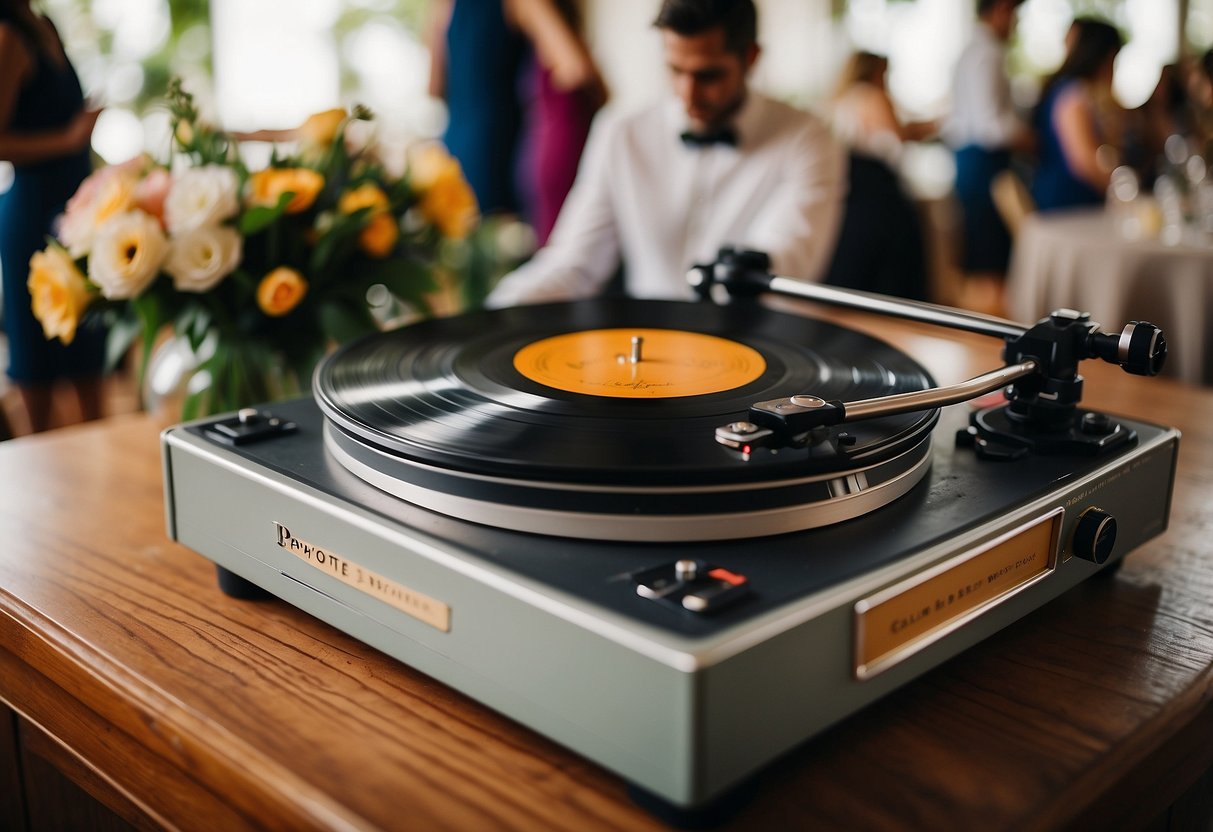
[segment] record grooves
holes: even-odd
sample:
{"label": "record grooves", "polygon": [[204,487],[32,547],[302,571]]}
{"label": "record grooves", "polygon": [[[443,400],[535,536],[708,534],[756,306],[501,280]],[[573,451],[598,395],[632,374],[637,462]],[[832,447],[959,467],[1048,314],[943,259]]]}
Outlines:
{"label": "record grooves", "polygon": [[[826,399],[858,400],[934,386],[925,370],[905,354],[861,333],[747,304],[724,306],[622,299],[512,308],[428,321],[347,345],[325,361],[317,371],[314,394],[328,419],[327,444],[340,463],[378,487],[438,511],[511,528],[555,534],[586,533],[587,515],[601,517],[600,532],[617,539],[686,539],[688,526],[710,517],[723,518],[712,537],[744,517],[759,517],[733,536],[754,536],[835,522],[898,497],[925,473],[935,411],[885,417],[822,432],[806,448],[756,452],[747,458],[714,442],[714,429],[721,424],[744,419],[754,402],[803,392]],[[661,378],[660,384],[678,390],[718,385],[721,378],[741,378],[741,384],[700,394],[645,398],[647,391],[624,390],[600,396],[579,391],[605,382],[584,377],[588,364],[607,374],[606,386],[628,387],[628,378]],[[632,329],[658,341],[654,355],[629,364],[625,355],[576,352]],[[663,365],[661,338],[691,346],[686,370]],[[611,529],[618,519],[637,520],[651,528],[627,533]],[[567,380],[570,390],[535,381],[550,371]],[[541,353],[537,363],[527,363],[525,349]],[[719,361],[703,344],[720,346]]]}

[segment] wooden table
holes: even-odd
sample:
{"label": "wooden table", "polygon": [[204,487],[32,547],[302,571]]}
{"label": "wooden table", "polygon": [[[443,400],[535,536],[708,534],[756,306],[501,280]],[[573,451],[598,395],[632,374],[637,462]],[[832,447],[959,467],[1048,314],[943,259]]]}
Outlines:
{"label": "wooden table", "polygon": [[[138,828],[236,829],[657,829],[662,825],[631,803],[619,778],[279,601],[239,602],[218,593],[211,563],[165,538],[156,422],[137,415],[0,444],[0,697],[16,714],[0,720],[0,828],[122,828],[115,816]],[[1213,394],[1168,380],[1131,378],[1110,367],[1092,365],[1088,374],[1088,404],[1184,429],[1171,526],[1165,536],[1136,551],[1116,575],[1094,579],[816,739],[763,774],[753,801],[725,829],[853,828],[1000,829],[1131,826],[1209,818],[1213,722]],[[997,365],[998,342],[968,335],[944,341],[935,329],[848,314],[848,320],[911,350],[945,382]]]}

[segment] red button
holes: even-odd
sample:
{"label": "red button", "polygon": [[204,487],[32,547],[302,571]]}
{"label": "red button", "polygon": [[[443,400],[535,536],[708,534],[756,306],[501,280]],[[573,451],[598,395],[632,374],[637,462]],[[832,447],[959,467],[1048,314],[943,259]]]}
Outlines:
{"label": "red button", "polygon": [[739,586],[748,582],[745,576],[733,573],[723,568],[718,567],[713,569],[708,573],[710,577],[727,583],[733,586]]}

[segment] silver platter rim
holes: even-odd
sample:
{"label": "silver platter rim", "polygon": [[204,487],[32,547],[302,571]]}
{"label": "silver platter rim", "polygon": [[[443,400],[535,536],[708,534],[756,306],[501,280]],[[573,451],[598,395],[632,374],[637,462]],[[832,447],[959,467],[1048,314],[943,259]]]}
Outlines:
{"label": "silver platter rim", "polygon": [[[509,530],[569,538],[635,542],[689,542],[763,537],[817,528],[860,517],[903,496],[925,476],[931,465],[932,434],[928,430],[919,442],[897,456],[864,467],[791,480],[747,484],[743,490],[736,484],[705,486],[632,486],[526,481],[447,469],[388,453],[359,441],[326,419],[323,442],[330,457],[357,478],[401,500],[461,520]],[[646,512],[641,509],[659,498],[693,496],[714,491],[736,494],[739,502],[762,502],[762,507],[733,511]],[[627,512],[596,510],[594,496],[633,499],[637,508]],[[539,499],[539,504],[521,505],[509,499],[512,492],[521,490]],[[490,498],[467,496],[471,484],[479,490],[500,491]],[[818,490],[822,496],[806,500],[795,496],[807,488]],[[435,476],[442,487],[433,487]]]}

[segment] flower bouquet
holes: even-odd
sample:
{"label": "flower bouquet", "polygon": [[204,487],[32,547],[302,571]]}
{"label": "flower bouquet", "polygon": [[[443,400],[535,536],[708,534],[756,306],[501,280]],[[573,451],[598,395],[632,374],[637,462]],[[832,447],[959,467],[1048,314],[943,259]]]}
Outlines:
{"label": "flower bouquet", "polygon": [[182,418],[227,411],[307,390],[314,365],[332,346],[381,327],[372,297],[388,297],[420,316],[431,315],[436,290],[434,260],[442,242],[466,236],[477,222],[476,202],[455,161],[435,144],[413,153],[403,176],[391,176],[367,147],[352,147],[346,132],[351,123],[371,118],[364,108],[314,115],[292,135],[297,148],[281,156],[277,144],[267,167],[251,172],[238,156],[235,138],[200,121],[192,97],[174,80],[168,94],[175,158],[170,166],[144,157],[94,172],[68,203],[55,240],[31,259],[29,282],[34,312],[48,337],[70,342],[85,314],[109,324],[107,354],[111,367],[141,338],[140,379],[161,334],[170,326],[198,357],[198,366],[182,406]]}

